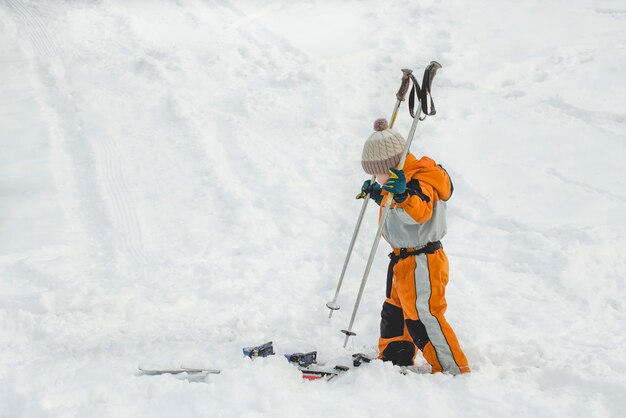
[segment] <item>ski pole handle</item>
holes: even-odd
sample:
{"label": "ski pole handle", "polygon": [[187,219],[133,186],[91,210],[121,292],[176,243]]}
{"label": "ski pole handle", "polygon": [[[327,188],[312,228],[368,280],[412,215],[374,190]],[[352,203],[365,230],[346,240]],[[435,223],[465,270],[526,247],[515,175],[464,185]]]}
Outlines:
{"label": "ski pole handle", "polygon": [[406,94],[409,88],[410,82],[410,77],[412,73],[412,69],[408,69],[404,68],[406,69],[402,69],[403,75],[401,81],[401,86],[396,94],[397,102],[389,124],[389,128],[392,128],[394,126],[400,104],[401,102],[405,100]]}
{"label": "ski pole handle", "polygon": [[402,79],[401,85],[397,93],[396,92],[396,97],[398,101],[404,101],[407,92],[410,84],[410,75],[412,74],[412,70],[410,69],[402,69],[403,74]]}

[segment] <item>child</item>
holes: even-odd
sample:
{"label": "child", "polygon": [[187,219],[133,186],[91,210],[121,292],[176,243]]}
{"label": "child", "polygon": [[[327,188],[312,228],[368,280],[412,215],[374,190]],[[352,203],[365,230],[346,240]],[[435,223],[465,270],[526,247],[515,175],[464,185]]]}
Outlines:
{"label": "child", "polygon": [[389,128],[386,119],[378,119],[374,124],[375,131],[365,143],[362,156],[362,166],[366,173],[376,176],[376,182],[372,183],[368,180],[363,184],[361,198],[367,193],[381,207],[379,219],[390,192],[393,198],[383,229],[383,236],[393,249],[388,271],[386,297],[381,314],[379,357],[399,365],[412,365],[418,348],[432,368],[433,373],[442,372],[453,374],[465,373],[470,371],[466,358],[452,329],[444,317],[446,309],[445,288],[448,281],[448,260],[440,242],[446,233],[445,203],[452,195],[453,187],[448,173],[431,159],[425,156],[418,160],[409,152],[402,170],[394,168],[399,164],[406,141],[400,134]]}

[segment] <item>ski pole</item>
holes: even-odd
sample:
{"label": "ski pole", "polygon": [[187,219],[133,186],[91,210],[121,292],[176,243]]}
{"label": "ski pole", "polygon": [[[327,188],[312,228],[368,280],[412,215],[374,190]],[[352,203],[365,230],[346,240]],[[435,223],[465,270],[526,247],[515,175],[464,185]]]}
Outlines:
{"label": "ski pole", "polygon": [[[340,305],[336,302],[338,297],[347,268],[359,231],[369,200],[368,196],[366,195],[356,224],[348,250],[341,272],[334,297],[332,301],[327,302],[326,306],[330,309],[329,318],[331,318],[334,311],[340,309]],[[403,75],[401,85],[396,95],[397,100],[392,113],[390,120],[389,128],[393,128],[401,102],[405,100],[405,97],[408,90],[412,70],[408,69],[402,69]],[[370,183],[375,182],[375,176],[371,176]]]}
{"label": "ski pole", "polygon": [[[352,329],[367,280],[382,234],[382,230],[386,219],[390,209],[390,205],[393,199],[393,193],[389,193],[383,209],[379,225],[366,266],[349,325],[347,329],[340,331],[346,335],[343,347],[346,347],[350,336],[356,335]],[[420,101],[425,100],[427,92],[429,92],[431,83],[438,69],[442,66],[435,61],[431,61],[424,74],[424,84],[429,84],[423,86],[423,95],[420,90],[415,78],[411,76],[415,88],[420,96]],[[422,106],[418,106],[417,114],[414,117],[400,161],[397,167],[399,169],[403,169],[407,154],[408,154],[414,134],[422,112]],[[425,112],[425,114],[434,114],[434,108],[431,113]]]}

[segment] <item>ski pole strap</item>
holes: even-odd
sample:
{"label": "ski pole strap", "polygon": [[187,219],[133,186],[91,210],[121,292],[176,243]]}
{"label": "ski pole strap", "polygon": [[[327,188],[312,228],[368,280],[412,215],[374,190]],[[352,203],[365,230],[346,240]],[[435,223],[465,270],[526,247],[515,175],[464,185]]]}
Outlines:
{"label": "ski pole strap", "polygon": [[412,82],[412,87],[409,96],[409,111],[413,119],[416,115],[415,110],[415,104],[416,98],[420,105],[425,116],[435,115],[436,111],[431,92],[432,81],[437,68],[432,62],[424,72],[421,88],[417,80],[413,74],[408,74]]}
{"label": "ski pole strap", "polygon": [[390,262],[388,268],[387,276],[386,295],[387,299],[391,297],[391,293],[393,277],[393,270],[398,261],[409,257],[424,254],[432,254],[443,247],[440,241],[435,242],[430,242],[421,248],[400,248],[397,254],[394,252],[389,253]]}

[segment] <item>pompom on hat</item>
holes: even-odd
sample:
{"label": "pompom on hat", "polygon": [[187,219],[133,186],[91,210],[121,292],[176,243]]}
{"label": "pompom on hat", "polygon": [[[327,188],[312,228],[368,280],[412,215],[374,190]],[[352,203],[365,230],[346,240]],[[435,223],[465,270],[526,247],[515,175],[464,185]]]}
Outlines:
{"label": "pompom on hat", "polygon": [[374,123],[374,131],[365,142],[362,155],[362,166],[365,172],[372,175],[388,173],[390,167],[394,167],[400,162],[402,154],[406,141],[404,137],[389,127],[387,120],[383,118],[379,118]]}

